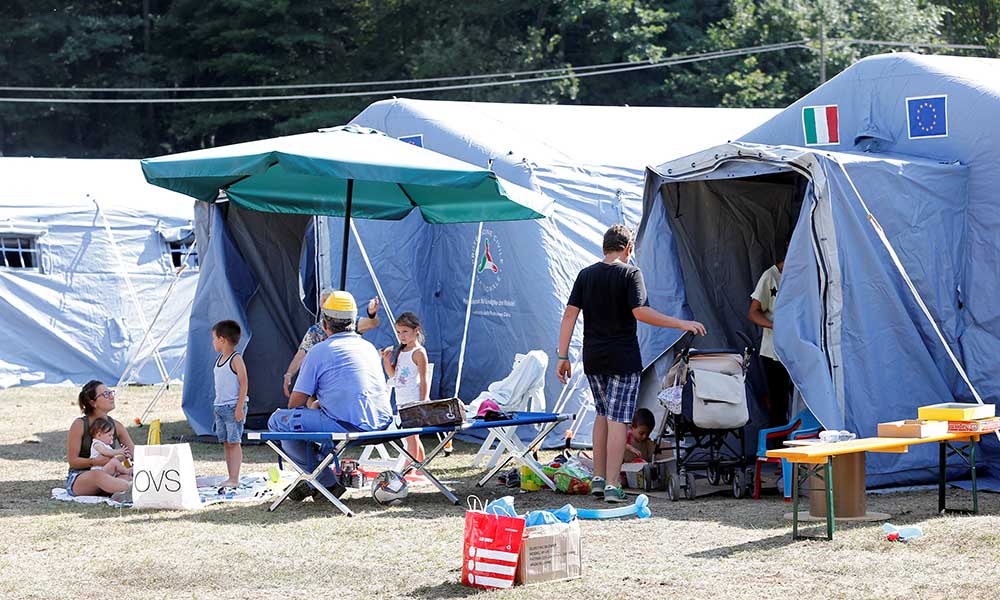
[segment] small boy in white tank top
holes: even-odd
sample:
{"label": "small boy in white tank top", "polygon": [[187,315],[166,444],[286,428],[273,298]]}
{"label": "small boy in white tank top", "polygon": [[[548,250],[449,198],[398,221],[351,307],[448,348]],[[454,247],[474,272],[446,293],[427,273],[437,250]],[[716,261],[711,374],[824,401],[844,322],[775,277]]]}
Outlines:
{"label": "small boy in white tank top", "polygon": [[241,329],[235,321],[223,320],[212,326],[213,346],[220,354],[214,365],[215,397],[213,407],[216,435],[223,445],[228,474],[228,478],[220,484],[220,494],[226,487],[238,487],[242,456],[241,442],[246,418],[248,381],[245,363],[236,348],[241,336]]}

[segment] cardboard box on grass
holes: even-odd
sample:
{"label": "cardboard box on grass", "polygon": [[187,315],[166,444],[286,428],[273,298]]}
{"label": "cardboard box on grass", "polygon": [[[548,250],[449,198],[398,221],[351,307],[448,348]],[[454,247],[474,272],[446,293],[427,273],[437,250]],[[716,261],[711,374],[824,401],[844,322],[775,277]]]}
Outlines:
{"label": "cardboard box on grass", "polygon": [[558,581],[582,577],[582,552],[579,520],[574,520],[569,523],[548,524],[525,528],[515,578],[515,585],[528,585],[537,583]]}
{"label": "cardboard box on grass", "polygon": [[637,489],[645,489],[645,467],[649,464],[644,461],[642,462],[635,462],[623,463],[621,467],[621,485],[626,488]]}

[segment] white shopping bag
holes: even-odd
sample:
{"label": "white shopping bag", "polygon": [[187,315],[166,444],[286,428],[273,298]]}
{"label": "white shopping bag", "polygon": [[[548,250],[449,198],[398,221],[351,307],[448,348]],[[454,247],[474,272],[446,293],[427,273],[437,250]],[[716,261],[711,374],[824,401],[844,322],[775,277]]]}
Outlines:
{"label": "white shopping bag", "polygon": [[135,446],[132,495],[133,506],[137,508],[185,509],[199,509],[201,505],[196,483],[193,462],[189,444],[178,444]]}

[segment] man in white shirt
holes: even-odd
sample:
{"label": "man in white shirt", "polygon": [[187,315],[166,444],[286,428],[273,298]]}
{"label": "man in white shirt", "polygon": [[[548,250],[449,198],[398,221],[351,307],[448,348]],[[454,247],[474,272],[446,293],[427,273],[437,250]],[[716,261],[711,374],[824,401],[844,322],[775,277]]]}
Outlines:
{"label": "man in white shirt", "polygon": [[774,308],[781,280],[784,262],[783,258],[762,274],[752,294],[748,318],[763,329],[763,333],[759,351],[767,379],[768,389],[766,403],[768,410],[770,427],[788,424],[788,412],[790,388],[790,381],[788,373],[780,361],[774,349],[773,332],[773,322]]}

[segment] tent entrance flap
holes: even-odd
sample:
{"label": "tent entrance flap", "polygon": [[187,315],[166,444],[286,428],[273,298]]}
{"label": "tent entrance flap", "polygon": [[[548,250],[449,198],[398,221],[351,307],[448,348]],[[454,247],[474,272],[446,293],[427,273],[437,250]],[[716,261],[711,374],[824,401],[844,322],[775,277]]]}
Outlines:
{"label": "tent entrance flap", "polygon": [[708,336],[697,341],[701,347],[737,347],[741,344],[738,333],[746,334],[759,346],[760,330],[747,319],[751,295],[761,274],[784,257],[786,247],[799,216],[808,180],[797,172],[786,171],[759,176],[734,179],[668,182],[661,185],[660,194],[676,246],[688,306],[693,318],[707,325]]}

